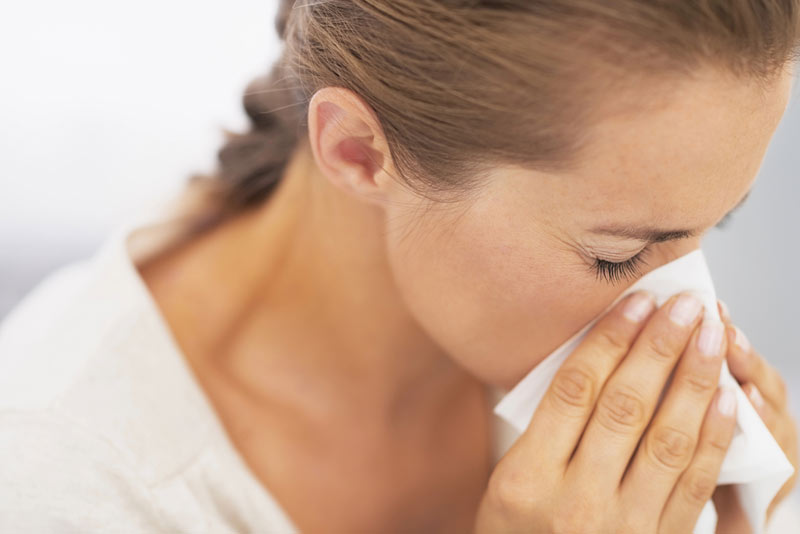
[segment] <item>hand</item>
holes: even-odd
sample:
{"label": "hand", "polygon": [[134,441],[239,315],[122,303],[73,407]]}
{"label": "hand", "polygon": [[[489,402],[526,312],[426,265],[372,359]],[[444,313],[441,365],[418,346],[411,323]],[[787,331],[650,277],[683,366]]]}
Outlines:
{"label": "hand", "polygon": [[[788,410],[787,388],[784,381],[776,369],[769,364],[760,354],[755,351],[742,331],[732,323],[727,307],[720,301],[718,307],[722,319],[725,324],[728,341],[727,362],[731,373],[738,381],[754,407],[794,467],[795,472],[779,491],[768,508],[767,518],[771,517],[774,507],[790,493],[798,480],[798,434],[797,425]],[[748,524],[732,486],[719,486],[713,497],[718,513],[718,532],[750,533],[750,527],[740,528]]]}
{"label": "hand", "polygon": [[[689,296],[675,295],[656,311],[652,297],[637,291],[623,299],[588,331],[584,339],[559,369],[524,433],[519,437],[495,466],[476,516],[475,533],[529,532],[670,534],[691,532],[705,504],[711,497],[735,427],[735,398],[732,390],[719,390],[718,379],[727,343],[722,323],[711,321],[700,330],[702,303]],[[674,375],[659,405],[660,396],[674,368]]]}

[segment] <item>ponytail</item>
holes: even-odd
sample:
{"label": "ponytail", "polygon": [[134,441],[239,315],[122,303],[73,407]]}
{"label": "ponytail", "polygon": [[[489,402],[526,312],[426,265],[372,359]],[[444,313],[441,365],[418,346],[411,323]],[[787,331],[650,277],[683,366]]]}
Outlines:
{"label": "ponytail", "polygon": [[[260,204],[269,196],[280,180],[298,142],[305,133],[305,116],[308,104],[286,59],[285,43],[284,50],[267,75],[252,80],[245,89],[242,102],[250,123],[249,130],[244,133],[225,132],[225,143],[217,153],[218,165],[214,175],[194,175],[190,177],[188,196],[199,190],[199,208],[190,201],[189,220],[185,238],[196,235],[234,216]],[[288,18],[295,0],[282,0],[274,23],[278,35],[284,42]]]}

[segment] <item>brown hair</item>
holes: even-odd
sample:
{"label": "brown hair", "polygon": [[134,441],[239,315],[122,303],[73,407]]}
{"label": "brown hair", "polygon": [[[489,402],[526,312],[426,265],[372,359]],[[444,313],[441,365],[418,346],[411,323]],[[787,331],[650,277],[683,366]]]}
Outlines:
{"label": "brown hair", "polygon": [[213,176],[192,176],[192,184],[202,185],[208,201],[193,230],[198,232],[264,201],[280,179],[298,141],[307,134],[306,115],[310,98],[320,87],[338,86],[350,89],[372,107],[384,131],[400,180],[422,194],[466,192],[481,182],[481,171],[499,162],[548,171],[570,169],[587,143],[592,122],[608,111],[638,109],[624,94],[644,83],[655,90],[647,95],[668,94],[669,81],[691,76],[701,67],[713,67],[745,80],[764,84],[800,54],[800,0],[296,0],[281,0],[275,24],[285,48],[267,76],[254,80],[246,89],[243,104],[252,124],[245,134],[230,134],[218,155],[219,164]]}

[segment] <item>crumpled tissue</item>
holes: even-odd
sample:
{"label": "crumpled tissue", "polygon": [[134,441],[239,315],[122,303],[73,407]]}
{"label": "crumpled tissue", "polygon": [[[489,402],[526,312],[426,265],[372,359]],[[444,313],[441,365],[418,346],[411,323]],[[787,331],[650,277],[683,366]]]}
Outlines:
{"label": "crumpled tissue", "polygon": [[[705,305],[705,317],[720,320],[714,286],[703,251],[698,248],[649,272],[617,297],[607,308],[538,364],[495,405],[494,413],[506,421],[520,434],[525,430],[557,370],[598,319],[629,293],[642,289],[650,291],[655,297],[659,306],[675,293],[689,291],[698,296]],[[723,462],[717,484],[734,484],[740,500],[755,534],[764,534],[767,508],[781,487],[795,470],[728,369],[727,364],[723,362],[718,384],[733,387],[737,398],[736,425],[735,434]],[[694,534],[714,534],[718,517],[710,499],[706,504],[695,526]]]}

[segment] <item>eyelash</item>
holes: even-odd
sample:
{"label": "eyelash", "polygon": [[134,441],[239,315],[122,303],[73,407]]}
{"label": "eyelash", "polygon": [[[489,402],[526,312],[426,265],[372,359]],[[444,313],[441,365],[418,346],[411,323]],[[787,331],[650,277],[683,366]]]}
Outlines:
{"label": "eyelash", "polygon": [[596,258],[593,268],[596,274],[596,278],[604,277],[607,282],[614,283],[624,279],[626,280],[635,278],[641,275],[639,268],[642,264],[646,264],[644,257],[650,248],[646,247],[637,254],[631,258],[623,262],[616,263]]}
{"label": "eyelash", "polygon": [[[616,283],[623,279],[627,280],[639,277],[641,273],[639,267],[647,262],[643,259],[650,247],[645,247],[635,256],[623,262],[616,263],[596,258],[592,268],[596,274],[596,278],[604,277],[607,282],[612,283]],[[728,225],[731,219],[732,213],[728,212],[714,227],[722,229]]]}

